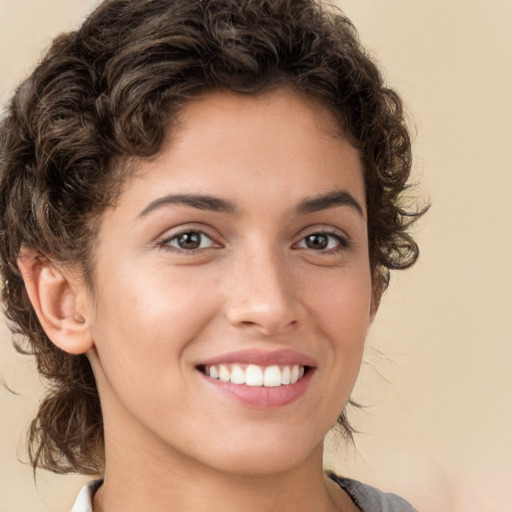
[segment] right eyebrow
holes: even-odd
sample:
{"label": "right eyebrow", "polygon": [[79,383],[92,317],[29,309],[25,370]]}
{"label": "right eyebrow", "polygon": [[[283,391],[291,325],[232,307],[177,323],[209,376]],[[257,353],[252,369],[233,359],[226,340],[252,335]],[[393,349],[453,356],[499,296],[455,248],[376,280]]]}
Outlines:
{"label": "right eyebrow", "polygon": [[184,205],[203,210],[228,213],[233,214],[237,214],[237,210],[232,202],[213,196],[197,194],[172,194],[158,198],[149,203],[136,217],[141,218],[158,209],[168,205]]}

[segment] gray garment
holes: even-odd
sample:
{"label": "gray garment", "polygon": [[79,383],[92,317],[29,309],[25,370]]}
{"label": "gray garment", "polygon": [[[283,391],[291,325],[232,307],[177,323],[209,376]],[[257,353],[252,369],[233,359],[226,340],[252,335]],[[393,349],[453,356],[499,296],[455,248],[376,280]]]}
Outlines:
{"label": "gray garment", "polygon": [[[340,477],[330,472],[327,475],[344,490],[345,490],[362,512],[416,512],[416,510],[402,498],[394,494],[384,493],[375,488],[368,486],[357,481]],[[92,512],[92,499],[96,490],[102,485],[102,480],[90,481],[83,489],[78,496],[74,506],[71,512]]]}
{"label": "gray garment", "polygon": [[359,507],[362,512],[417,512],[409,503],[402,498],[392,493],[385,493],[375,488],[351,479],[340,477],[329,471],[328,476],[342,488],[351,498],[354,503]]}

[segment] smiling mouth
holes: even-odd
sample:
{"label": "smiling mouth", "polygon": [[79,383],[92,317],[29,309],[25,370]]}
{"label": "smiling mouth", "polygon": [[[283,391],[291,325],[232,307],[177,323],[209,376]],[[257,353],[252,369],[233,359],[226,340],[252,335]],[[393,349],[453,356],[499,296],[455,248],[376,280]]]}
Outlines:
{"label": "smiling mouth", "polygon": [[294,365],[277,365],[263,366],[252,364],[245,365],[241,364],[216,364],[214,365],[202,365],[197,367],[199,371],[211,378],[223,382],[254,387],[278,387],[298,383],[310,369],[308,366]]}

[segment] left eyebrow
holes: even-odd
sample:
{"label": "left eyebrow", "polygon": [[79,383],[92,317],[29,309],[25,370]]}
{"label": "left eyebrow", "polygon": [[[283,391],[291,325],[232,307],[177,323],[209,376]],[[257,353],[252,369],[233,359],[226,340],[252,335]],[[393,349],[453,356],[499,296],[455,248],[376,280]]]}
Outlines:
{"label": "left eyebrow", "polygon": [[206,195],[194,194],[172,194],[154,200],[150,203],[138,214],[138,218],[144,217],[153,211],[158,209],[167,205],[184,205],[203,210],[236,214],[237,211],[233,203],[220,198]]}
{"label": "left eyebrow", "polygon": [[323,210],[340,206],[347,206],[353,209],[363,217],[364,217],[363,209],[359,202],[348,192],[344,190],[337,190],[326,194],[306,199],[299,204],[296,209],[296,214],[305,214],[317,212]]}

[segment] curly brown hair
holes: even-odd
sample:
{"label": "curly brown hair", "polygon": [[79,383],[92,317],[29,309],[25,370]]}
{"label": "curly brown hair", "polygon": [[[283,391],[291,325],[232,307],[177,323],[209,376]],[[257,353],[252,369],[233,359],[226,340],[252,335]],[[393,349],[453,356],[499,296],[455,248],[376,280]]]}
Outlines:
{"label": "curly brown hair", "polygon": [[[420,213],[406,210],[402,199],[411,168],[411,144],[400,97],[385,85],[379,70],[359,42],[355,28],[339,9],[311,0],[105,0],[76,31],[57,37],[32,75],[18,87],[0,125],[0,261],[4,282],[2,293],[6,316],[14,333],[17,348],[35,356],[39,372],[48,384],[48,391],[29,430],[29,455],[33,466],[57,472],[101,473],[105,465],[102,414],[95,379],[86,355],[71,355],[60,350],[47,338],[30,303],[17,262],[23,247],[60,262],[78,264],[87,279],[93,266],[94,244],[103,210],[112,203],[131,172],[118,162],[158,154],[168,127],[186,101],[209,89],[225,89],[251,95],[283,85],[320,100],[335,113],[347,135],[360,153],[365,172],[370,263],[378,290],[385,290],[390,269],[405,269],[417,261],[418,249],[407,229]],[[344,411],[338,422],[349,437],[351,429]]]}

